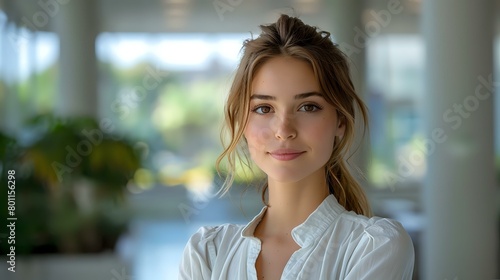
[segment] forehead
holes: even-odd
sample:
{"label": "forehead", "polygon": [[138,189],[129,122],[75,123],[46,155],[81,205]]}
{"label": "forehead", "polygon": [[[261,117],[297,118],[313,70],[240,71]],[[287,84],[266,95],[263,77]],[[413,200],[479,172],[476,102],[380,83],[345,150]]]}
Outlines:
{"label": "forehead", "polygon": [[277,96],[290,96],[307,92],[321,92],[320,85],[311,65],[307,62],[303,60],[286,56],[281,56],[270,59],[262,65],[257,70],[252,81],[252,90],[251,94],[263,94]]}

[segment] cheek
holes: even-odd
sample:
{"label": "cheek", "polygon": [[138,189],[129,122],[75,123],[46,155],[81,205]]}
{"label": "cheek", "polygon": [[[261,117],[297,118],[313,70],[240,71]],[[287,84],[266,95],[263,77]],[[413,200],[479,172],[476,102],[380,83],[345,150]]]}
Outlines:
{"label": "cheek", "polygon": [[307,132],[308,137],[318,145],[324,153],[330,154],[333,150],[333,146],[334,140],[336,133],[336,129],[332,126],[332,122],[328,120],[323,120],[318,122],[314,125],[309,126]]}
{"label": "cheek", "polygon": [[261,125],[257,123],[253,123],[249,122],[245,130],[245,138],[247,139],[248,147],[251,151],[253,148],[257,148],[265,145],[265,144],[271,135],[270,133],[270,129],[265,126]]}
{"label": "cheek", "polygon": [[271,129],[267,125],[257,122],[253,121],[249,121],[249,122],[244,132],[245,137],[247,140],[248,145],[250,150],[266,146],[266,143],[270,140],[273,135]]}

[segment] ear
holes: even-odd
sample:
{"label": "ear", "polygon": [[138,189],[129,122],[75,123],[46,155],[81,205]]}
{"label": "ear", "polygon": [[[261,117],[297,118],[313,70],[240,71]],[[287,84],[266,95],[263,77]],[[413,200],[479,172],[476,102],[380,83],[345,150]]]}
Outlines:
{"label": "ear", "polygon": [[344,115],[339,114],[338,117],[337,121],[337,125],[335,135],[336,136],[340,138],[341,138],[344,136],[346,124],[346,119]]}

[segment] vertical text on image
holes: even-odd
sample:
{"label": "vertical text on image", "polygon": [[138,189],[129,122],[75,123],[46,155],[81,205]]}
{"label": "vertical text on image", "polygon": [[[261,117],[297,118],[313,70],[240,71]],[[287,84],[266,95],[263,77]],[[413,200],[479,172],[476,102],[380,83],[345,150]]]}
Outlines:
{"label": "vertical text on image", "polygon": [[7,263],[9,264],[8,271],[15,272],[16,265],[15,261],[16,257],[15,253],[16,235],[15,228],[16,230],[16,223],[17,219],[15,216],[15,210],[16,198],[15,189],[16,185],[15,174],[16,174],[14,170],[7,170],[8,185],[7,186],[8,190],[7,192],[8,196],[7,211],[8,209],[7,226],[9,232],[8,239],[7,243],[12,246],[9,247],[7,256],[8,258]]}

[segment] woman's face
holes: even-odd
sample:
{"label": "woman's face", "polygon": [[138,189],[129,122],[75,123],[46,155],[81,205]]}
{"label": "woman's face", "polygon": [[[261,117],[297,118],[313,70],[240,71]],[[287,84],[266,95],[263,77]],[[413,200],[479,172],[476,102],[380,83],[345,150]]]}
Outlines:
{"label": "woman's face", "polygon": [[313,72],[312,67],[307,62],[294,58],[282,56],[271,59],[262,65],[256,74],[252,82],[249,119],[244,133],[252,160],[268,175],[269,180],[280,182],[297,182],[312,176],[325,176],[322,170],[332,154],[334,138],[343,136],[344,127],[338,119],[336,109],[323,98],[319,83]]}

